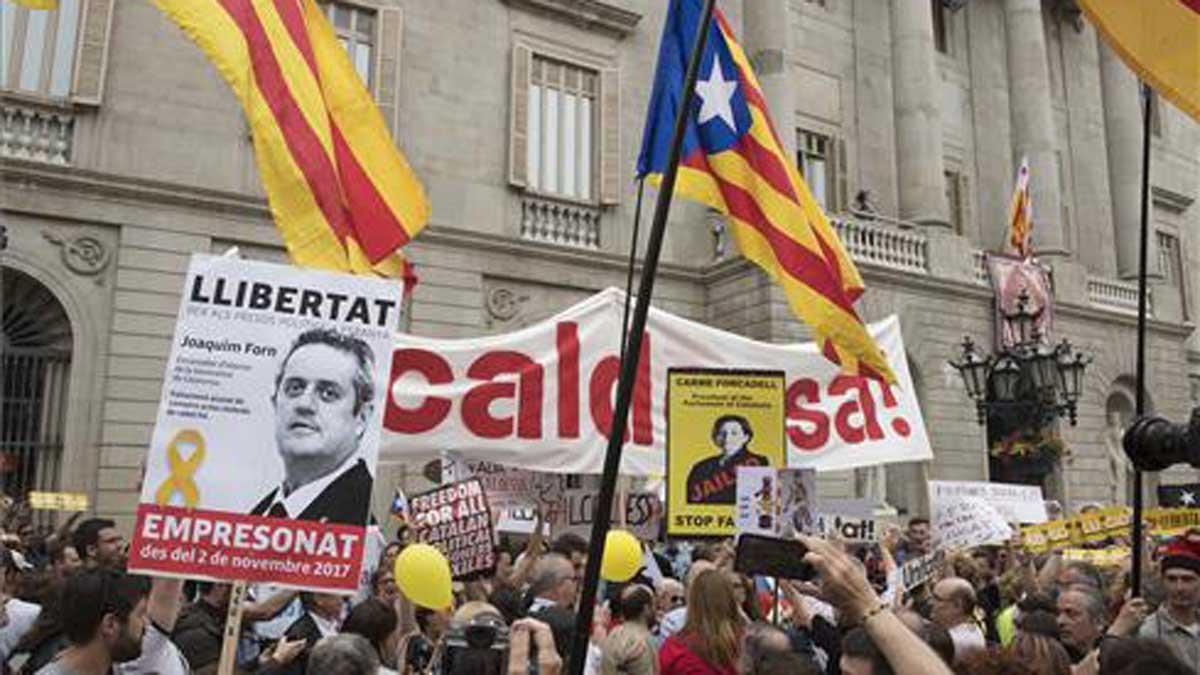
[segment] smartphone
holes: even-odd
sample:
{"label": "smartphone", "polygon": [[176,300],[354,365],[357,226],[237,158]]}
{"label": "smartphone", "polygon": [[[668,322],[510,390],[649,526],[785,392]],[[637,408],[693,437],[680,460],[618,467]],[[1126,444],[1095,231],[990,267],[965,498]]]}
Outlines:
{"label": "smartphone", "polygon": [[734,570],[740,574],[767,576],[787,579],[810,580],[816,576],[816,570],[809,564],[802,561],[808,550],[802,542],[794,539],[784,539],[752,534],[742,534],[737,539]]}

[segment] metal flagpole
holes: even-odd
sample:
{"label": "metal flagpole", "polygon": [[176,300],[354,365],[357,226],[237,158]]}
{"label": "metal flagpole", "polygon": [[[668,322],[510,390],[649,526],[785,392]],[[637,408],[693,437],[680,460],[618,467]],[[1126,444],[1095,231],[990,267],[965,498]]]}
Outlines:
{"label": "metal flagpole", "polygon": [[624,361],[628,336],[629,318],[636,261],[636,255],[644,190],[645,178],[641,176],[636,183],[638,184],[627,274],[627,278],[625,290],[624,307],[621,328],[620,351],[620,361]]}
{"label": "metal flagpole", "polygon": [[623,359],[603,473],[591,534],[589,553],[567,670],[568,675],[583,675],[587,657],[589,638],[605,540],[610,523],[616,482],[641,350],[665,229],[678,172],[681,148],[688,115],[692,114],[693,94],[713,15],[715,0],[705,0],[683,85],[683,100],[679,106],[647,244],[640,284],[626,351],[627,358]]}
{"label": "metal flagpole", "polygon": [[[1149,225],[1149,182],[1151,151],[1151,123],[1153,100],[1149,86],[1143,83],[1140,89],[1143,100],[1143,131],[1140,242],[1138,277],[1138,308],[1136,369],[1135,420],[1145,415],[1146,365],[1145,361],[1147,320],[1147,280]],[[1134,467],[1134,489],[1132,509],[1132,554],[1131,583],[1133,597],[1140,597],[1142,568],[1143,530],[1142,524],[1143,504],[1143,472]]]}

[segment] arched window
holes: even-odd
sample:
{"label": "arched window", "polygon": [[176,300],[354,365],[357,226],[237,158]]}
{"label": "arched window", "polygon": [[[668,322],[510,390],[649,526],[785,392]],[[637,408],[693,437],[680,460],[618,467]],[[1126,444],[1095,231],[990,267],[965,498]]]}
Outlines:
{"label": "arched window", "polygon": [[22,496],[31,490],[52,490],[56,488],[61,465],[68,399],[67,395],[72,347],[72,327],[63,307],[49,290],[31,276],[10,268],[0,268],[0,298],[2,305],[0,330],[0,487],[7,496]]}

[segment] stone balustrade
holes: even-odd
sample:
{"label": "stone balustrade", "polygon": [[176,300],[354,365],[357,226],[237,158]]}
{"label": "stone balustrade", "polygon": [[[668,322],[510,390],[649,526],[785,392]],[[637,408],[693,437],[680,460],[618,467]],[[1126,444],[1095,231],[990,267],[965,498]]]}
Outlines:
{"label": "stone balustrade", "polygon": [[71,164],[71,157],[75,114],[63,108],[7,99],[0,101],[0,157],[33,161],[65,166]]}
{"label": "stone balustrade", "polygon": [[915,274],[928,274],[928,241],[924,234],[864,220],[836,218],[830,221],[850,256],[857,262]]}
{"label": "stone balustrade", "polygon": [[[1138,309],[1138,286],[1136,282],[1130,282],[1094,276],[1089,276],[1087,283],[1088,299],[1091,304],[1100,307],[1125,313],[1136,313]],[[1147,305],[1147,315],[1153,316],[1153,295],[1148,288]]]}
{"label": "stone balustrade", "polygon": [[562,201],[527,194],[522,196],[520,230],[521,238],[558,245],[593,250],[599,249],[601,212],[599,207]]}

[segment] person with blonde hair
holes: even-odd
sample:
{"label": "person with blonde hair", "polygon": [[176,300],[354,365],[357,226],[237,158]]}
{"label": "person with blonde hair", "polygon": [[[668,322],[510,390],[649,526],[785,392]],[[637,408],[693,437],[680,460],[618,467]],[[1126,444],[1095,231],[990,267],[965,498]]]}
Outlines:
{"label": "person with blonde hair", "polygon": [[660,674],[665,675],[735,675],[741,642],[746,623],[738,605],[731,582],[723,572],[716,570],[707,570],[697,574],[688,587],[687,616],[683,628],[665,641],[659,652]]}

